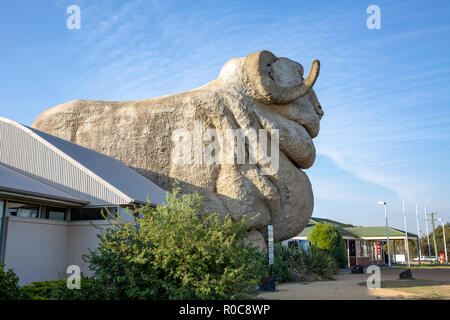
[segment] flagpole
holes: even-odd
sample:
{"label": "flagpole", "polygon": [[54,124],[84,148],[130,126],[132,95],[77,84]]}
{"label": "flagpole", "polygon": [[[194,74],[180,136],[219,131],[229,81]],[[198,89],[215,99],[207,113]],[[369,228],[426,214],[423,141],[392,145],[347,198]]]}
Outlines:
{"label": "flagpole", "polygon": [[419,267],[422,263],[421,262],[421,249],[420,234],[420,230],[418,214],[418,204],[416,201],[416,215],[417,233],[417,241],[419,257]]}
{"label": "flagpole", "polygon": [[430,264],[432,263],[431,256],[431,250],[429,236],[428,226],[427,217],[427,210],[425,205],[424,207],[424,211],[426,227],[427,239],[428,248],[429,254]]}
{"label": "flagpole", "polygon": [[405,234],[405,252],[407,259],[409,269],[410,268],[410,264],[409,249],[408,240],[407,225],[406,218],[405,203],[405,199],[403,198],[402,204],[404,220]]}

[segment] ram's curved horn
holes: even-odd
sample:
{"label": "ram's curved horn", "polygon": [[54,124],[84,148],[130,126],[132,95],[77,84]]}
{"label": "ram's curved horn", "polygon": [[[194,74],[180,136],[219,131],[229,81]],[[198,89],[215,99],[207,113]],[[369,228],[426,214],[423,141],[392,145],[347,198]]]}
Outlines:
{"label": "ram's curved horn", "polygon": [[308,77],[300,84],[288,87],[284,87],[278,86],[269,74],[268,67],[278,59],[278,58],[268,51],[260,51],[247,56],[246,65],[246,72],[251,85],[256,92],[260,100],[270,103],[284,104],[288,103],[305,95],[311,90],[318,77],[320,69],[320,64],[319,60],[314,60]]}

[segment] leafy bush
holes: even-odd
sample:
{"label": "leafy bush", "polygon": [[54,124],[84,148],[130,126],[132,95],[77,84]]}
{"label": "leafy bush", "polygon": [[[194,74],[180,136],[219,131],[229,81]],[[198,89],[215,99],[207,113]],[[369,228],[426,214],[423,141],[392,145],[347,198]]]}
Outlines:
{"label": "leafy bush", "polygon": [[338,264],[339,267],[343,268],[347,266],[347,256],[344,242],[342,236],[341,231],[337,227],[330,224],[325,224],[319,223],[314,226],[312,230],[308,236],[308,240],[311,244],[311,246],[316,248],[327,252],[332,255]]}
{"label": "leafy bush", "polygon": [[4,270],[5,266],[2,264],[0,264],[0,300],[12,300],[21,299],[22,297],[21,289],[18,283],[19,279],[12,269]]}
{"label": "leafy bush", "polygon": [[178,188],[167,195],[167,204],[153,208],[149,205],[136,209],[131,213],[136,217],[135,222],[125,223],[116,217],[112,221],[112,226],[104,231],[97,250],[91,251],[85,258],[94,274],[93,289],[105,299],[213,299],[218,298],[231,299],[240,298],[253,291],[260,279],[267,270],[264,264],[264,256],[256,248],[245,245],[243,240],[248,228],[248,222],[244,219],[236,221],[229,216],[222,218],[215,214],[199,214],[202,207],[202,198],[197,194],[178,196]]}
{"label": "leafy bush", "polygon": [[273,275],[276,282],[289,282],[294,280],[289,270],[289,267],[287,263],[280,257],[276,255],[274,256]]}
{"label": "leafy bush", "polygon": [[313,248],[293,247],[283,246],[280,242],[274,245],[274,252],[275,256],[273,269],[275,278],[277,282],[298,281],[311,281],[316,280],[331,279],[333,275],[337,273],[337,266],[333,257],[328,253],[322,250],[312,247]]}
{"label": "leafy bush", "polygon": [[31,284],[23,286],[22,289],[27,298],[33,300],[45,300],[54,299],[58,298],[63,295],[63,291],[65,291],[66,285],[66,279],[59,279],[57,280],[44,281],[36,282],[32,282]]}
{"label": "leafy bush", "polygon": [[67,289],[67,279],[61,279],[45,281],[33,282],[31,284],[22,286],[23,298],[34,300],[77,300],[98,299],[102,298],[96,293],[96,286],[93,286],[94,280],[87,278],[81,278],[81,289]]}
{"label": "leafy bush", "polygon": [[299,248],[300,254],[301,264],[302,268],[294,268],[294,278],[296,278],[304,280],[308,279],[313,280],[317,280],[332,279],[333,275],[337,274],[338,270],[338,266],[336,261],[332,255],[326,251],[313,247],[308,249],[301,247]]}

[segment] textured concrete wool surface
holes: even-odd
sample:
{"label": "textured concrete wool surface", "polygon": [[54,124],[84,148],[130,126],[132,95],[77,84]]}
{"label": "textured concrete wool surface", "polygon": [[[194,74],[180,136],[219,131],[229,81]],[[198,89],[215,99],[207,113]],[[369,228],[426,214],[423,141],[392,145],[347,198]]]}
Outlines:
{"label": "textured concrete wool surface", "polygon": [[[252,221],[251,241],[263,248],[267,224],[273,225],[275,241],[287,239],[300,233],[308,222],[313,210],[314,200],[310,182],[303,170],[312,166],[315,159],[315,148],[312,139],[318,135],[323,111],[312,88],[319,74],[319,61],[314,61],[308,77],[304,78],[302,65],[287,58],[278,58],[266,50],[245,57],[232,59],[223,66],[218,78],[199,88],[186,92],[138,101],[94,101],[78,100],[67,102],[51,108],[39,115],[33,124],[35,128],[118,159],[164,189],[170,189],[175,178],[179,180],[181,191],[185,193],[196,192],[204,197],[204,211],[224,214],[247,215]],[[279,169],[271,175],[262,174],[262,168],[267,165],[257,159],[257,163],[199,163],[175,164],[170,156],[175,145],[171,134],[177,129],[184,129],[193,134],[196,121],[201,122],[203,129],[212,128],[226,136],[226,130],[266,129],[270,135],[276,128],[279,132]],[[248,160],[249,145],[245,144],[245,153]],[[203,141],[203,150],[211,142]]]}

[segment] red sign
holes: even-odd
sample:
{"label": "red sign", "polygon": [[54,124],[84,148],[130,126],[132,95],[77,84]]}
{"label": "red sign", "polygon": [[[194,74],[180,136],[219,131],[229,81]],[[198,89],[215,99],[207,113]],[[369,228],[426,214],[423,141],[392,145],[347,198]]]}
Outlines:
{"label": "red sign", "polygon": [[444,254],[440,254],[439,257],[440,264],[444,264]]}
{"label": "red sign", "polygon": [[378,260],[382,260],[381,251],[381,242],[377,242],[377,246]]}

